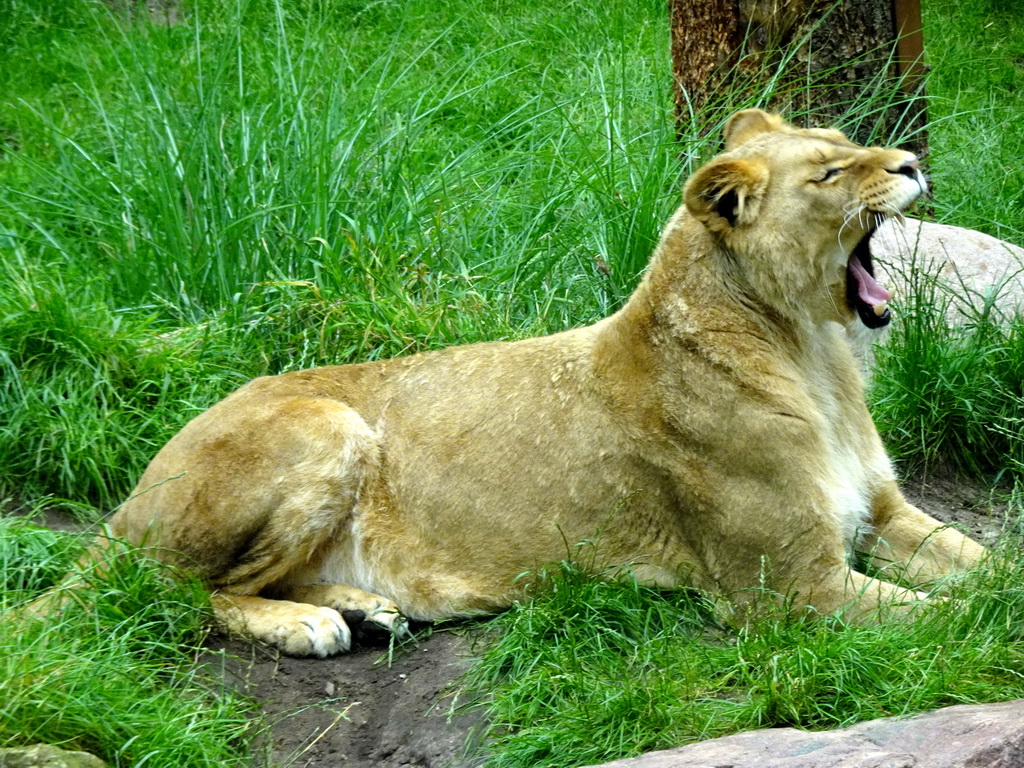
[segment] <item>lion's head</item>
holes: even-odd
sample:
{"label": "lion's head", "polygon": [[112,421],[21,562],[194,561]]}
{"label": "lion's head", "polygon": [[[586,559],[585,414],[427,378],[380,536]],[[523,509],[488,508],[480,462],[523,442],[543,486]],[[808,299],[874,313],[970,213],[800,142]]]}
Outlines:
{"label": "lion's head", "polygon": [[927,189],[915,155],[902,150],[855,145],[837,130],[794,128],[777,117],[752,108],[735,114],[725,126],[726,152],[697,171],[687,184],[684,195],[687,210],[707,228],[732,266],[760,298],[793,319],[806,317],[816,322],[832,320],[849,325],[857,319],[869,328],[880,328],[890,323],[889,292],[874,280],[869,238],[883,218],[899,214]]}

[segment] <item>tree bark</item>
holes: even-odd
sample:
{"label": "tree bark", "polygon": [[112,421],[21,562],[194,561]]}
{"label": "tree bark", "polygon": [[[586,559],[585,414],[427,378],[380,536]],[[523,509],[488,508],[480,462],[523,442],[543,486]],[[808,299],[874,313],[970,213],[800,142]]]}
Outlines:
{"label": "tree bark", "polygon": [[672,48],[677,116],[683,133],[684,124],[696,121],[701,132],[712,130],[734,109],[755,104],[782,112],[798,124],[838,126],[860,143],[900,144],[922,155],[927,147],[923,90],[919,0],[671,0]]}
{"label": "tree bark", "polygon": [[744,38],[738,0],[669,0],[671,17],[671,50],[675,88],[675,101],[678,120],[699,119],[700,112],[712,102],[713,98],[740,60]]}

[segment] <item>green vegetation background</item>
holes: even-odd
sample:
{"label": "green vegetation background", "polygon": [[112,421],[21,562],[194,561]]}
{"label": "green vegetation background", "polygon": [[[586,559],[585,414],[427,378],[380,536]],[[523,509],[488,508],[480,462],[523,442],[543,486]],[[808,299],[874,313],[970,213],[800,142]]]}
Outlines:
{"label": "green vegetation background", "polygon": [[[50,496],[107,510],[120,501],[150,456],[188,419],[250,377],[313,365],[403,354],[444,345],[544,333],[593,321],[617,307],[634,285],[692,164],[716,148],[693,131],[676,140],[672,118],[666,11],[662,1],[547,4],[488,2],[356,2],[301,0],[284,4],[206,0],[175,25],[127,23],[94,0],[1,0],[0,118],[0,492],[29,503]],[[938,217],[1020,242],[1023,236],[1019,82],[1024,39],[1008,5],[927,0],[934,181]],[[990,366],[951,383],[882,381],[879,415],[901,457],[939,458],[989,473],[1021,458],[1017,442],[994,429],[1019,416],[1020,385]],[[1015,396],[976,412],[974,383],[994,381]],[[999,334],[998,345],[1021,355],[1018,335]],[[963,367],[955,339],[938,351]]]}
{"label": "green vegetation background", "polygon": [[[287,3],[203,0],[184,4],[180,25],[128,20],[97,0],[0,0],[0,496],[9,508],[63,505],[94,521],[120,501],[151,455],[186,421],[250,377],[314,365],[362,360],[487,339],[512,339],[591,322],[615,309],[631,291],[690,170],[716,147],[687,128],[677,138],[672,118],[666,9],[663,0],[570,2],[293,0]],[[745,639],[770,638],[775,646],[696,645],[698,657],[635,654],[662,642],[613,617],[647,616],[641,625],[689,648],[688,622],[665,618],[666,602],[642,590],[612,595],[563,573],[561,594],[576,595],[541,622],[528,610],[549,611],[543,599],[505,619],[569,653],[558,665],[518,669],[515,658],[537,658],[537,647],[509,641],[480,675],[499,696],[495,718],[511,741],[494,761],[527,765],[551,760],[550,744],[577,745],[560,753],[568,765],[756,724],[826,725],[956,701],[1021,694],[1015,645],[1019,577],[1009,565],[981,586],[973,612],[920,625],[944,628],[920,635],[831,632],[781,622]],[[935,462],[988,478],[1019,476],[1022,466],[1024,354],[1020,322],[983,311],[959,329],[946,326],[940,296],[927,284],[903,302],[894,339],[880,358],[872,396],[875,415],[902,466]],[[928,51],[934,209],[938,218],[1024,244],[1022,144],[1024,25],[1008,0],[923,0]],[[118,764],[187,765],[171,746],[149,748],[121,732],[82,741],[88,727],[67,713],[101,711],[88,684],[113,652],[69,651],[53,634],[18,633],[5,628],[0,652],[28,666],[4,670],[0,742],[47,736],[94,748]],[[255,726],[241,727],[228,698],[186,672],[188,656],[173,656],[187,630],[167,640],[148,623],[154,654],[133,644],[124,674],[122,707],[149,713],[132,734],[185,716],[134,703],[161,686],[185,686],[183,697],[223,727],[192,755],[232,753],[203,765],[247,760]],[[64,540],[6,521],[0,534],[9,606],[36,590],[71,560]],[[885,642],[928,663],[927,684],[870,666],[866,660],[894,658]],[[173,587],[130,558],[123,594],[147,601]],[[126,610],[122,624],[94,621],[92,635],[73,623],[66,634],[126,644],[141,632]],[[650,721],[652,731],[598,735],[592,715],[613,700],[614,723]],[[579,605],[606,605],[610,623],[588,620],[604,633],[566,636]],[[844,658],[850,695],[834,706],[837,668],[814,660]],[[47,692],[76,674],[77,708]],[[588,643],[615,650],[597,667],[581,663]],[[9,580],[33,563],[51,576],[29,585]],[[604,682],[636,679],[639,686],[614,699]],[[851,121],[870,117],[874,104],[851,105]],[[958,661],[921,650],[943,645]],[[795,678],[806,695],[787,698]],[[665,687],[675,676],[691,688]]]}

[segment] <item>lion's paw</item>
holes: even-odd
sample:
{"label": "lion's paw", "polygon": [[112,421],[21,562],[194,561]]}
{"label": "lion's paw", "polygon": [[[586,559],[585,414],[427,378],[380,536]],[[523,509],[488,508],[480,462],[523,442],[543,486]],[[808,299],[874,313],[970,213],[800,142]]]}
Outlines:
{"label": "lion's paw", "polygon": [[374,643],[393,638],[403,640],[413,637],[408,620],[395,603],[384,597],[345,584],[320,584],[293,587],[288,593],[288,598],[315,605],[326,606],[339,612],[352,631],[358,641]]}
{"label": "lion's paw", "polygon": [[247,616],[247,631],[256,639],[276,647],[283,653],[290,656],[323,658],[348,651],[352,643],[352,634],[347,624],[338,612],[330,608],[294,603],[282,603],[263,615]]}
{"label": "lion's paw", "polygon": [[380,608],[370,614],[366,619],[385,629],[398,640],[410,639],[412,635],[408,619],[398,610],[397,606],[391,605]]}
{"label": "lion's paw", "polygon": [[351,627],[354,638],[361,643],[377,644],[388,641],[391,637],[399,641],[410,639],[413,635],[409,627],[408,619],[391,603],[383,607],[342,610],[342,615],[347,624]]}

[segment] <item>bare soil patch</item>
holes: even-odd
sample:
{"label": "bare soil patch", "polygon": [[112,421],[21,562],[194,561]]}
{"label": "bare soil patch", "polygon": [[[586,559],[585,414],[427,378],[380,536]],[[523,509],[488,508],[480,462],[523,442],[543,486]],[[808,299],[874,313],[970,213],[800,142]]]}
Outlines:
{"label": "bare soil patch", "polygon": [[377,766],[381,768],[463,766],[478,765],[471,753],[480,716],[462,706],[453,714],[457,691],[455,683],[471,662],[474,628],[468,624],[465,630],[423,632],[416,642],[395,650],[389,659],[388,646],[360,646],[348,654],[326,659],[297,659],[278,655],[270,649],[222,637],[214,637],[202,662],[231,686],[258,701],[272,726],[267,745],[274,763],[305,768],[345,766]]}
{"label": "bare soil patch", "polygon": [[939,470],[932,472],[922,472],[904,481],[901,487],[908,500],[930,515],[943,522],[955,525],[980,543],[990,546],[1005,528],[1008,508],[1006,500],[1008,489],[994,488],[983,483],[965,479]]}

